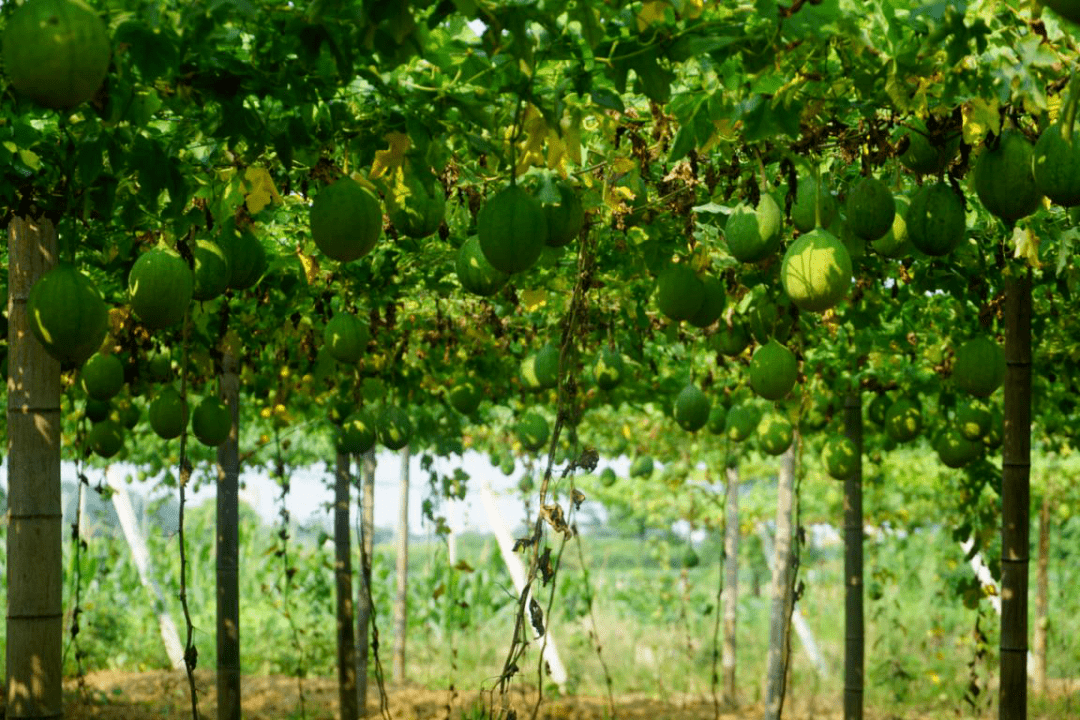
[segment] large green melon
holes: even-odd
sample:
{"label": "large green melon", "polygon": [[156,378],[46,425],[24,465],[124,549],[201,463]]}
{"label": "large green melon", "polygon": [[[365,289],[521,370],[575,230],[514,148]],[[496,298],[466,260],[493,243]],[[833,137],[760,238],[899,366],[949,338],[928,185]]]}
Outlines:
{"label": "large green melon", "polygon": [[767,454],[775,456],[782,454],[791,446],[794,436],[794,429],[792,423],[782,414],[778,412],[771,412],[762,418],[757,428],[757,436],[760,449]]}
{"label": "large green melon", "polygon": [[872,242],[882,237],[892,228],[896,210],[895,202],[891,190],[879,179],[872,177],[864,177],[849,190],[846,205],[847,222],[852,232],[861,239]]}
{"label": "large green melon", "polygon": [[751,389],[759,396],[769,400],[779,400],[791,391],[797,381],[797,360],[794,354],[786,347],[773,338],[756,350],[752,356],[748,372]]}
{"label": "large green melon", "polygon": [[708,397],[695,384],[688,384],[679,392],[674,401],[673,412],[674,419],[681,428],[689,432],[695,432],[705,426],[709,418],[711,403]]}
{"label": "large green melon", "polygon": [[516,436],[526,450],[536,452],[542,449],[548,441],[550,431],[548,422],[544,416],[535,411],[527,411],[516,423],[514,430]]}
{"label": "large green melon", "polygon": [[689,323],[699,328],[706,328],[719,320],[725,308],[726,302],[726,292],[722,280],[712,275],[704,275],[702,279],[704,291],[703,300],[697,311],[687,319]]}
{"label": "large green melon", "polygon": [[86,362],[80,372],[80,379],[82,387],[89,397],[98,400],[105,401],[109,400],[120,392],[124,384],[124,370],[123,363],[117,355],[111,354],[94,353]]}
{"label": "large green melon", "polygon": [[157,247],[140,255],[132,267],[128,279],[129,302],[133,313],[146,327],[153,329],[165,328],[175,324],[183,319],[192,298],[194,287],[193,273],[185,260],[174,249],[163,247]]}
{"label": "large green melon", "polygon": [[990,430],[993,417],[990,407],[983,401],[977,398],[966,398],[958,403],[956,414],[956,428],[963,437],[969,440],[981,440]]}
{"label": "large green melon", "polygon": [[234,227],[221,233],[218,238],[218,244],[226,257],[229,268],[228,287],[235,290],[245,290],[254,286],[266,271],[268,264],[266,252],[257,236],[249,230],[238,230]]}
{"label": "large green melon", "polygon": [[870,402],[867,409],[867,417],[873,422],[878,425],[884,425],[887,411],[892,402],[888,394],[882,393],[874,396]]}
{"label": "large green melon", "polygon": [[971,440],[965,437],[956,428],[948,428],[941,432],[934,441],[934,449],[942,463],[951,468],[960,468],[978,458],[984,450],[984,444],[978,440]]}
{"label": "large green melon", "polygon": [[551,389],[557,385],[558,381],[560,350],[557,346],[548,343],[535,353],[528,355],[521,363],[520,370],[523,383],[528,389],[535,390]]}
{"label": "large green melon", "polygon": [[336,441],[336,449],[343,454],[355,455],[365,453],[373,447],[376,441],[376,421],[370,412],[362,408],[346,416],[337,432]]}
{"label": "large green melon", "polygon": [[[1080,204],[1080,145],[1072,134],[1067,140],[1063,135],[1063,126],[1059,123],[1055,123],[1044,130],[1035,144],[1033,152],[1033,175],[1037,188],[1053,202],[1061,206],[1070,207]],[[1080,1],[1076,5],[1080,9]]]}
{"label": "large green melon", "polygon": [[378,416],[376,426],[379,441],[390,450],[400,450],[408,444],[411,438],[413,430],[409,416],[405,410],[395,405],[385,407]]}
{"label": "large green melon", "polygon": [[313,239],[321,252],[333,259],[343,262],[349,262],[367,255],[375,246],[381,234],[383,218],[381,204],[374,194],[350,177],[342,177],[320,191],[312,203],[310,213],[310,227]]}
{"label": "large green melon", "polygon": [[984,336],[979,336],[962,344],[955,352],[952,374],[954,384],[962,390],[978,397],[986,397],[992,394],[1004,381],[1007,368],[1003,350],[994,340]]}
{"label": "large green melon", "polygon": [[148,419],[152,430],[161,438],[168,440],[179,436],[187,425],[188,419],[188,409],[179,392],[171,385],[164,385],[150,403],[148,409]]}
{"label": "large green melon", "polygon": [[523,272],[534,265],[542,253],[549,236],[546,217],[541,203],[519,185],[510,185],[491,196],[482,207],[477,218],[477,233],[481,249],[491,266],[507,274]]}
{"label": "large green melon", "polygon": [[813,312],[820,312],[835,306],[847,293],[851,285],[852,275],[852,263],[848,251],[842,242],[826,230],[818,229],[802,235],[790,245],[784,256],[781,269],[781,278],[784,289],[790,298],[800,309]]}
{"label": "large green melon", "polygon": [[231,277],[231,270],[229,264],[229,259],[224,250],[216,243],[203,239],[198,239],[193,250],[194,264],[194,274],[193,299],[200,301],[208,301],[220,296],[228,288]]}
{"label": "large green melon", "polygon": [[228,439],[232,425],[231,413],[227,404],[215,396],[207,396],[197,405],[192,413],[191,421],[193,434],[203,444],[210,447],[217,447]]}
{"label": "large green melon", "polygon": [[445,191],[438,179],[428,171],[412,172],[411,169],[404,174],[404,182],[393,187],[386,195],[387,216],[399,234],[412,238],[420,239],[434,234],[440,227],[445,217],[446,203]]}
{"label": "large green melon", "polygon": [[873,250],[884,257],[894,259],[905,257],[911,253],[913,246],[909,238],[906,218],[911,201],[905,196],[894,196],[895,214],[890,228],[885,235],[871,243]]}
{"label": "large green melon", "polygon": [[73,265],[60,261],[56,266],[42,275],[32,287],[27,299],[27,311],[31,331],[49,354],[62,363],[72,365],[82,364],[100,348],[108,332],[108,308],[94,284]]}
{"label": "large green melon", "polygon": [[782,228],[782,212],[774,197],[768,193],[762,193],[756,209],[743,205],[737,206],[725,224],[724,233],[730,254],[741,262],[748,263],[760,261],[775,252],[779,247]]}
{"label": "large green melon", "polygon": [[909,239],[917,249],[931,256],[943,256],[955,249],[964,240],[966,229],[966,216],[962,200],[946,182],[937,182],[923,186],[912,198],[906,216],[906,222]]}
{"label": "large green melon", "polygon": [[742,442],[753,434],[761,420],[762,416],[761,410],[757,406],[750,404],[738,404],[729,409],[725,421],[727,438],[736,442]]}
{"label": "large green melon", "polygon": [[546,203],[542,206],[544,211],[548,229],[547,245],[553,247],[564,247],[578,237],[584,227],[585,215],[583,205],[576,191],[568,185],[560,182],[556,187],[561,201],[552,204]]}
{"label": "large green melon", "polygon": [[799,178],[795,198],[790,211],[792,223],[801,232],[808,232],[818,227],[826,228],[831,224],[837,213],[837,203],[834,197],[827,187],[819,187],[818,182],[811,176]]}
{"label": "large green melon", "polygon": [[705,286],[701,279],[688,263],[672,263],[658,274],[655,294],[657,306],[664,315],[675,321],[689,320],[699,312],[705,300]]}
{"label": "large green melon", "polygon": [[325,346],[330,355],[340,362],[346,365],[355,365],[361,358],[370,340],[370,332],[366,324],[353,314],[346,312],[338,312],[325,326],[323,336]]}
{"label": "large green melon", "polygon": [[621,353],[616,349],[605,345],[599,352],[593,366],[593,373],[597,386],[604,390],[610,390],[619,385],[622,380],[625,364]]}
{"label": "large green melon", "polygon": [[87,398],[85,405],[85,417],[93,423],[98,423],[108,419],[112,411],[112,403],[109,401],[96,400],[92,398]]}
{"label": "large green melon", "polygon": [[827,438],[823,444],[821,457],[827,473],[836,480],[845,480],[853,474],[858,466],[858,455],[856,446],[850,439],[843,435],[835,434]]}
{"label": "large green melon", "polygon": [[1015,130],[1006,130],[1000,135],[996,146],[985,149],[976,162],[974,170],[974,183],[977,195],[984,206],[989,212],[1007,222],[1011,223],[1035,212],[1038,208],[1042,199],[1042,194],[1035,182],[1033,171],[1033,145],[1023,134]]}
{"label": "large green melon", "polygon": [[470,293],[484,297],[492,296],[505,286],[510,275],[494,268],[483,254],[478,237],[472,236],[463,242],[458,250],[455,267],[458,279],[464,290]]}
{"label": "large green melon", "polygon": [[456,380],[447,393],[447,402],[460,414],[468,416],[476,412],[483,397],[480,389],[474,380],[462,377]]}
{"label": "large green melon", "polygon": [[111,458],[123,449],[124,439],[123,429],[119,423],[111,419],[107,419],[92,425],[87,435],[87,442],[92,451],[99,456],[105,458]]}
{"label": "large green melon", "polygon": [[907,442],[918,436],[921,431],[923,422],[920,404],[916,400],[908,398],[900,398],[892,403],[886,412],[884,426],[888,436],[897,442]]}
{"label": "large green melon", "polygon": [[110,59],[110,42],[105,25],[95,11],[80,0],[29,0],[14,11],[7,20],[2,37],[4,67],[12,86],[20,93],[47,107],[60,110],[68,109],[94,97],[106,76]]}

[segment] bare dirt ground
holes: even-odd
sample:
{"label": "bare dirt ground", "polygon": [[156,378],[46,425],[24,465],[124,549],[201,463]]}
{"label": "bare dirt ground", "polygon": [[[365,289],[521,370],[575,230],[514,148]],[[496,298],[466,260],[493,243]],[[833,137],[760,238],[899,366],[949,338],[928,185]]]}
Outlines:
{"label": "bare dirt ground", "polygon": [[[166,671],[133,672],[103,671],[89,674],[81,682],[72,678],[65,682],[65,717],[71,720],[186,720],[193,717],[186,674]],[[537,720],[707,720],[757,720],[763,716],[763,707],[753,705],[717,714],[712,702],[697,699],[662,703],[648,698],[623,695],[615,697],[614,713],[605,697],[544,698],[536,715]],[[311,720],[337,720],[337,683],[331,678],[308,678],[303,681],[303,708],[297,678],[281,676],[245,677],[242,688],[243,717],[247,720],[288,720],[296,717]],[[482,698],[475,692],[461,692],[453,699],[447,689],[434,690],[412,685],[388,685],[388,716],[393,720],[478,720],[492,716],[476,708],[499,706],[499,696]],[[843,717],[839,701],[808,706],[795,699],[786,705],[784,715],[787,720],[831,720]],[[214,675],[206,670],[196,672],[200,718],[216,719],[216,696]],[[519,693],[508,699],[519,720],[532,719],[536,695]],[[867,720],[928,720],[932,715],[898,715],[894,711],[877,712],[867,709]],[[372,685],[369,691],[368,718],[381,718],[378,688]]]}
{"label": "bare dirt ground", "polygon": [[[102,671],[86,675],[82,688],[76,678],[66,681],[65,717],[71,720],[182,720],[192,718],[189,689],[186,674],[166,671],[134,672]],[[338,697],[336,680],[329,678],[308,678],[303,681],[304,702],[302,715],[297,678],[283,676],[244,677],[242,689],[243,712],[245,720],[280,720],[305,717],[309,720],[336,719]],[[455,699],[446,688],[434,690],[412,685],[388,685],[388,716],[394,720],[477,720],[489,714],[477,712],[476,707],[500,707],[498,696],[481,698],[478,693],[461,691]],[[623,695],[615,698],[614,716],[622,720],[715,720],[714,704],[697,700],[663,703],[651,699]],[[544,698],[536,716],[538,720],[604,720],[613,716],[607,698],[589,697]],[[195,672],[200,717],[216,718],[216,687],[212,672]],[[834,708],[797,708],[785,715],[793,720],[824,720],[839,717]],[[531,719],[537,696],[518,692],[508,700],[520,720]],[[721,720],[743,720],[762,717],[762,707],[751,706],[720,714]],[[369,690],[368,718],[381,718],[378,688],[373,684]]]}

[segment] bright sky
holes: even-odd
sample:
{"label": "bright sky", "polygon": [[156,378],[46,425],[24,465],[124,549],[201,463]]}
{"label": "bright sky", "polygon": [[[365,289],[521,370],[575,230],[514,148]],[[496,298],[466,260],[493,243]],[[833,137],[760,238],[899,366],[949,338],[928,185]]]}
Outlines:
{"label": "bright sky", "polygon": [[[451,474],[455,467],[462,467],[470,476],[466,501],[455,501],[435,513],[446,517],[452,529],[458,532],[466,531],[489,532],[489,522],[479,495],[480,479],[487,479],[496,495],[499,511],[512,530],[516,530],[525,517],[524,508],[516,486],[525,469],[520,461],[513,475],[507,476],[491,465],[486,455],[468,451],[464,457],[436,458],[434,468],[440,475]],[[331,522],[330,505],[333,499],[332,471],[321,466],[294,471],[286,504],[293,521],[302,524],[316,524],[322,517]],[[378,528],[396,529],[400,506],[401,454],[383,450],[377,457],[375,485],[375,523]],[[281,493],[276,482],[263,473],[242,473],[240,499],[251,505],[268,524],[278,523],[278,498]],[[408,504],[410,533],[424,535],[434,532],[433,524],[423,519],[422,506],[430,492],[429,474],[420,468],[420,456],[413,456],[410,465],[410,490]],[[214,484],[196,481],[193,493],[190,488],[186,499],[193,506],[214,501]],[[144,495],[150,490],[150,497],[157,499],[168,493],[178,496],[175,488],[156,488],[152,478],[144,484],[135,481],[128,487],[132,494]],[[62,466],[62,481],[72,487],[76,481],[75,464],[65,462]],[[108,470],[122,477],[136,474],[135,466],[117,463]],[[105,481],[104,470],[88,468],[86,472],[92,486]],[[0,468],[0,486],[7,490],[7,470],[5,462]],[[625,474],[627,462],[620,462],[615,465],[620,474]],[[205,475],[206,468],[196,468],[196,476]]]}

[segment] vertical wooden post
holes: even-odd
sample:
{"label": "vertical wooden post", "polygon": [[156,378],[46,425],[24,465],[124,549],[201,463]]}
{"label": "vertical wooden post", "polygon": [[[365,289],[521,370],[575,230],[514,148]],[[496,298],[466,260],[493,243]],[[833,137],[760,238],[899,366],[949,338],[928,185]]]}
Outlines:
{"label": "vertical wooden post", "polygon": [[399,516],[396,549],[396,593],[394,607],[393,677],[399,682],[405,681],[405,662],[408,602],[407,595],[409,530],[408,523],[408,507],[410,448],[407,444],[400,452],[401,468],[399,491]]}
{"label": "vertical wooden post", "polygon": [[856,447],[855,471],[845,480],[844,493],[845,585],[845,668],[843,705],[845,720],[861,720],[863,716],[865,658],[863,568],[863,543],[864,527],[862,493],[862,464],[863,442],[862,406],[860,393],[857,389],[845,396],[844,407],[845,435]]}
{"label": "vertical wooden post", "polygon": [[9,344],[8,397],[8,483],[6,677],[7,702],[6,719],[62,717],[62,692],[62,539],[60,397],[60,364],[46,352],[30,331],[25,302],[35,281],[56,263],[57,241],[55,229],[50,220],[31,220],[15,217],[8,227],[9,288],[8,293]]}
{"label": "vertical wooden post", "polygon": [[1031,279],[1029,270],[1022,274],[1010,273],[1005,279],[1004,321],[1007,370],[1004,385],[1004,418],[1001,540],[1002,544],[1001,573],[1002,611],[1000,641],[1000,674],[999,717],[1003,720],[1025,720],[1027,711],[1027,679],[1030,482],[1031,364]]}
{"label": "vertical wooden post", "polygon": [[238,349],[231,341],[226,341],[223,346],[221,375],[219,379],[219,395],[230,409],[232,425],[228,439],[218,447],[217,453],[216,536],[217,622],[217,670],[218,720],[241,720],[240,635],[238,572],[238,519],[239,452],[238,443],[239,400]]}
{"label": "vertical wooden post", "polygon": [[371,636],[371,613],[370,590],[372,567],[374,524],[374,490],[376,461],[374,451],[370,450],[362,456],[361,528],[361,560],[359,573],[357,611],[358,675],[358,703],[361,717],[366,717],[368,678],[368,665]]}
{"label": "vertical wooden post", "polygon": [[723,696],[725,705],[730,708],[737,707],[736,680],[736,639],[738,596],[738,559],[740,532],[739,523],[739,472],[737,460],[732,456],[726,468],[726,496],[724,552],[725,552],[723,614],[723,639],[721,664],[723,672]]}
{"label": "vertical wooden post", "polygon": [[334,518],[335,546],[335,569],[337,609],[339,698],[339,717],[343,720],[356,720],[358,713],[357,679],[358,673],[354,620],[354,607],[352,595],[352,573],[350,532],[350,489],[351,485],[350,456],[338,451],[336,461]]}

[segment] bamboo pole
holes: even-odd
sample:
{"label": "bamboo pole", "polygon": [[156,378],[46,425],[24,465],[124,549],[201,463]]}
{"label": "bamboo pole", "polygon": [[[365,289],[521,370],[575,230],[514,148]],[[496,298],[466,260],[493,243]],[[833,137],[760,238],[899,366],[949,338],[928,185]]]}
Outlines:
{"label": "bamboo pole", "polygon": [[62,716],[62,651],[63,629],[62,598],[62,539],[60,399],[60,365],[31,334],[25,303],[33,283],[56,262],[57,238],[52,221],[13,218],[8,227],[9,288],[8,301],[9,337],[8,406],[8,487],[6,673],[7,704],[5,717],[11,720],[27,718],[54,718]]}
{"label": "bamboo pole", "polygon": [[350,529],[350,495],[351,479],[349,454],[338,452],[336,458],[334,520],[335,554],[335,573],[337,606],[339,701],[339,717],[343,720],[355,720],[358,716],[358,692],[357,688],[358,668],[354,621],[354,607],[352,595],[352,574]]}
{"label": "bamboo pole", "polygon": [[1000,641],[1000,674],[999,717],[1003,720],[1024,720],[1027,715],[1027,684],[1030,479],[1031,367],[1031,278],[1029,271],[1006,275],[1004,309],[1006,373],[1004,385],[1004,418],[1001,540],[1002,544],[1001,569],[1002,611]]}
{"label": "bamboo pole", "polygon": [[845,480],[844,495],[845,585],[845,661],[843,703],[845,720],[861,720],[863,716],[865,663],[864,601],[863,580],[864,569],[863,550],[864,521],[862,495],[862,464],[863,442],[862,404],[860,392],[856,389],[846,396],[844,404],[845,435],[856,447],[855,471]]}
{"label": "bamboo pole", "polygon": [[239,453],[238,442],[239,403],[238,350],[232,342],[224,342],[223,346],[221,374],[219,380],[219,395],[229,408],[233,423],[228,438],[217,450],[217,472],[218,476],[216,529],[217,631],[217,720],[241,720],[240,625],[238,571],[239,560],[238,545],[239,541],[238,528]]}

